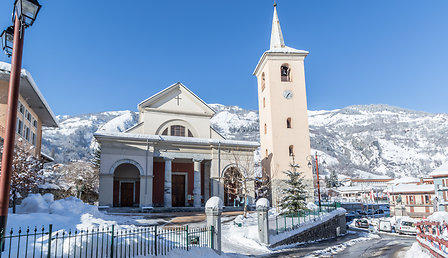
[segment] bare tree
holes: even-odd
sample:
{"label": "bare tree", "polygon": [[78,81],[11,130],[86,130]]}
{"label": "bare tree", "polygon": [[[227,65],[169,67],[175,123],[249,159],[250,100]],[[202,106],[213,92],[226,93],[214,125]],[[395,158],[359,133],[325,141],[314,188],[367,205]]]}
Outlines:
{"label": "bare tree", "polygon": [[[247,217],[248,203],[248,198],[251,193],[255,197],[255,176],[254,157],[251,155],[246,155],[239,148],[235,148],[231,150],[231,161],[235,166],[238,172],[230,172],[230,175],[226,175],[227,180],[231,181],[239,188],[234,190],[239,190],[240,188],[244,201],[244,217]],[[226,186],[226,178],[224,182]]]}
{"label": "bare tree", "polygon": [[60,170],[63,180],[67,186],[69,193],[86,202],[92,202],[96,201],[98,197],[99,177],[98,168],[93,164],[89,162],[81,161],[76,161],[62,166]]}
{"label": "bare tree", "polygon": [[[13,214],[16,210],[17,199],[28,194],[29,192],[36,191],[41,180],[42,161],[34,156],[35,147],[29,144],[24,142],[20,137],[15,146],[12,167],[12,171],[10,189],[10,197],[12,202]],[[3,154],[3,145],[1,151]]]}

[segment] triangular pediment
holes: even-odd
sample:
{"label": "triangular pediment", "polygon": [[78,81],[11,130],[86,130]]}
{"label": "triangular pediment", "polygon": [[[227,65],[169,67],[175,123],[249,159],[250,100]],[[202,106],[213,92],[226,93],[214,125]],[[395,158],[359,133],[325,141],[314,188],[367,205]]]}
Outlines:
{"label": "triangular pediment", "polygon": [[172,85],[147,99],[141,102],[138,106],[139,110],[142,109],[148,109],[161,112],[180,113],[184,113],[202,115],[213,116],[216,112],[201,99],[185,86],[179,82]]}

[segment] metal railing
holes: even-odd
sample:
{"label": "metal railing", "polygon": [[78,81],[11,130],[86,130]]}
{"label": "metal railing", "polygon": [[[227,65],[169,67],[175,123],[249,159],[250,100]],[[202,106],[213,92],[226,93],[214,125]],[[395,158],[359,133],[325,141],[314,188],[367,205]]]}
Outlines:
{"label": "metal railing", "polygon": [[448,223],[442,223],[435,221],[424,220],[416,223],[415,224],[417,231],[416,241],[423,247],[427,249],[433,256],[438,257],[448,257],[448,242],[443,235],[444,231],[448,230]]}
{"label": "metal railing", "polygon": [[139,227],[127,229],[116,229],[114,225],[102,228],[94,228],[82,230],[59,230],[54,232],[51,223],[48,228],[36,228],[23,230],[19,228],[16,232],[12,229],[5,234],[0,234],[0,257],[45,257],[49,258],[54,257],[87,257],[133,257],[143,255],[164,255],[172,249],[183,249],[188,251],[192,247],[206,247],[213,248],[213,227],[191,228],[187,226],[177,227],[159,227],[155,226],[147,227]]}
{"label": "metal railing", "polygon": [[321,217],[337,209],[341,205],[336,203],[327,203],[320,206],[322,208],[301,210],[297,212],[293,213],[286,213],[275,216],[275,220],[270,220],[269,223],[275,223],[275,226],[270,228],[275,228],[275,233],[276,235],[299,228],[313,221],[315,221]]}

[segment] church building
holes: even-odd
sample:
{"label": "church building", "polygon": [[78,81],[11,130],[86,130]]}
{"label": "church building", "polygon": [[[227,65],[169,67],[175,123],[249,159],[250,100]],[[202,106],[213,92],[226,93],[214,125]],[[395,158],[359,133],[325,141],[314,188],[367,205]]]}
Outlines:
{"label": "church building", "polygon": [[253,196],[253,182],[248,184],[246,188],[242,185],[240,179],[253,177],[253,158],[254,152],[260,145],[256,142],[227,140],[211,127],[210,119],[216,114],[213,109],[181,83],[176,83],[138,104],[139,122],[125,132],[97,132],[94,136],[100,144],[101,150],[99,197],[99,205],[113,207],[185,207],[189,206],[200,207],[212,196],[220,196],[225,204],[233,206],[234,200],[238,195],[241,199],[244,189],[248,194],[250,203]]}
{"label": "church building", "polygon": [[291,164],[303,173],[306,183],[309,187],[308,192],[309,199],[313,200],[314,192],[312,167],[310,161],[310,142],[308,122],[307,103],[305,83],[304,60],[308,54],[308,51],[294,49],[285,45],[277,13],[276,5],[274,5],[274,11],[271,34],[270,49],[263,54],[256,67],[254,74],[257,78],[258,83],[260,138],[262,161],[262,171],[271,181],[273,207],[281,200],[281,193],[287,176],[284,172],[291,169]]}

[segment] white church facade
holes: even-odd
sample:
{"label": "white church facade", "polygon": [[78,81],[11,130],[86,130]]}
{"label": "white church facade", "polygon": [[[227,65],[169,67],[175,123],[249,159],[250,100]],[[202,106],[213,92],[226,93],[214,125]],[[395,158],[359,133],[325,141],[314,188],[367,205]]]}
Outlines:
{"label": "white church facade", "polygon": [[[233,205],[234,199],[238,196],[242,197],[242,185],[234,185],[235,180],[229,180],[230,176],[237,174],[241,177],[248,178],[253,171],[253,158],[254,152],[260,145],[256,142],[227,140],[211,127],[210,120],[215,113],[213,109],[181,83],[176,83],[138,104],[139,123],[122,133],[98,132],[94,135],[101,147],[101,152],[99,196],[99,205],[113,207],[201,207],[210,196],[220,196],[226,205]],[[247,189],[249,196],[253,196],[253,184],[249,183]]]}

